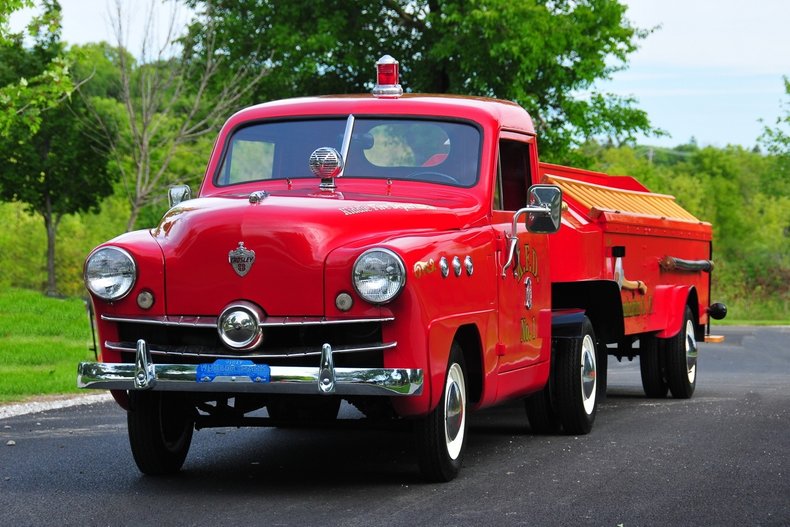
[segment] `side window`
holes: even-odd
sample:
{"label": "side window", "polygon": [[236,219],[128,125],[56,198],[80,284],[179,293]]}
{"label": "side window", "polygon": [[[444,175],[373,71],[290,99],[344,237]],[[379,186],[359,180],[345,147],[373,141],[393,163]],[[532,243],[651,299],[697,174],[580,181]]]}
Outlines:
{"label": "side window", "polygon": [[502,210],[515,211],[527,205],[527,191],[530,179],[530,166],[529,143],[502,139],[499,146],[499,192]]}

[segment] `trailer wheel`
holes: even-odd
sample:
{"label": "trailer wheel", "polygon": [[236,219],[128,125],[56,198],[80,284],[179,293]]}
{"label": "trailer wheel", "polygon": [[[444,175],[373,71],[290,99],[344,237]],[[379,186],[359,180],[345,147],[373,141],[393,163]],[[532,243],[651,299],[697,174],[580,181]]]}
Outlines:
{"label": "trailer wheel", "polygon": [[694,393],[696,384],[697,362],[698,352],[694,328],[692,310],[686,306],[683,326],[677,336],[667,339],[659,339],[659,351],[666,359],[666,377],[668,386],[674,398],[689,399]]}
{"label": "trailer wheel", "polygon": [[640,344],[640,369],[643,389],[647,397],[652,398],[665,398],[668,391],[668,386],[665,379],[664,370],[659,352],[656,336],[643,334],[639,336]]}
{"label": "trailer wheel", "polygon": [[184,462],[190,446],[194,427],[194,407],[179,394],[170,393],[129,391],[129,409],[127,413],[128,434],[133,457],[140,471],[149,475],[163,475],[176,473],[180,470]]}
{"label": "trailer wheel", "polygon": [[427,416],[415,423],[415,436],[421,473],[427,480],[435,482],[445,482],[454,479],[460,470],[466,443],[467,419],[467,383],[463,355],[460,347],[457,343],[453,343],[448,367],[441,399],[436,408]]}
{"label": "trailer wheel", "polygon": [[559,417],[565,434],[587,434],[591,430],[597,410],[597,364],[596,339],[591,322],[585,317],[582,327],[582,335],[580,339],[557,339],[557,347],[555,376],[556,386],[556,404]]}

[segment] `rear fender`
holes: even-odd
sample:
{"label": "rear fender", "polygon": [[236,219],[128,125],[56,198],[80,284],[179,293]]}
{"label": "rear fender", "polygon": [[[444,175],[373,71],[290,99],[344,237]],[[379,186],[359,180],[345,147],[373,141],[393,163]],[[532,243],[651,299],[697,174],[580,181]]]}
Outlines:
{"label": "rear fender", "polygon": [[657,286],[655,291],[652,318],[649,326],[662,328],[656,336],[663,339],[675,337],[681,330],[684,320],[685,308],[688,304],[695,316],[694,323],[696,340],[704,340],[703,329],[699,322],[699,302],[696,287],[684,285],[668,286]]}
{"label": "rear fender", "polygon": [[552,338],[579,339],[582,335],[582,326],[585,319],[585,311],[580,309],[564,309],[560,310],[556,310],[552,312]]}

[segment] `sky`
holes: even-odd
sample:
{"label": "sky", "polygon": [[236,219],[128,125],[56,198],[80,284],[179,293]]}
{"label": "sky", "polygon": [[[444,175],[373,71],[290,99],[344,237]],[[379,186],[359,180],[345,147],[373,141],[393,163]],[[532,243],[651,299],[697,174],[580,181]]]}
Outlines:
{"label": "sky", "polygon": [[[773,125],[782,110],[782,102],[790,104],[790,97],[784,94],[783,76],[790,76],[790,0],[620,0],[628,6],[627,17],[638,28],[656,28],[640,45],[640,49],[630,56],[627,70],[614,73],[612,81],[599,82],[596,87],[602,91],[636,98],[638,107],[646,111],[654,126],[671,135],[661,138],[638,138],[640,143],[669,147],[687,143],[693,139],[701,146],[725,147],[730,144],[753,148],[765,124]],[[109,14],[115,0],[60,0],[63,10],[63,39],[70,44],[114,40]],[[141,0],[124,0],[125,6],[134,5],[134,10],[127,14],[126,25],[133,30],[127,36],[127,48],[139,55],[143,21],[149,1]],[[165,32],[166,11],[159,15],[158,33]],[[188,13],[182,9],[177,14],[184,21]]]}

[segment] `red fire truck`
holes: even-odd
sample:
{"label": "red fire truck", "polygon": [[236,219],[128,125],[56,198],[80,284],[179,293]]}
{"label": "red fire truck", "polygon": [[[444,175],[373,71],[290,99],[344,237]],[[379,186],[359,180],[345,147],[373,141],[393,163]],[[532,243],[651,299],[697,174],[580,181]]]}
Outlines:
{"label": "red fire truck", "polygon": [[396,61],[387,55],[377,62],[377,83],[371,95],[315,97],[272,102],[247,108],[232,116],[221,129],[196,200],[185,186],[170,189],[171,208],[155,228],[123,234],[97,247],[86,259],[84,275],[95,311],[100,344],[100,361],[79,364],[78,383],[81,388],[108,389],[127,412],[131,451],[140,470],[147,474],[173,473],[181,469],[195,429],[223,426],[280,426],[334,422],[343,399],[365,414],[362,423],[390,422],[413,429],[421,472],[430,480],[447,481],[458,475],[467,436],[467,412],[522,398],[532,430],[541,433],[589,433],[606,386],[607,356],[639,358],[644,389],[649,397],[692,397],[696,382],[697,342],[704,340],[710,319],[724,317],[726,306],[710,303],[711,227],[682,209],[671,196],[652,193],[635,180],[539,162],[536,133],[528,112],[514,103],[484,98],[402,94]]}

